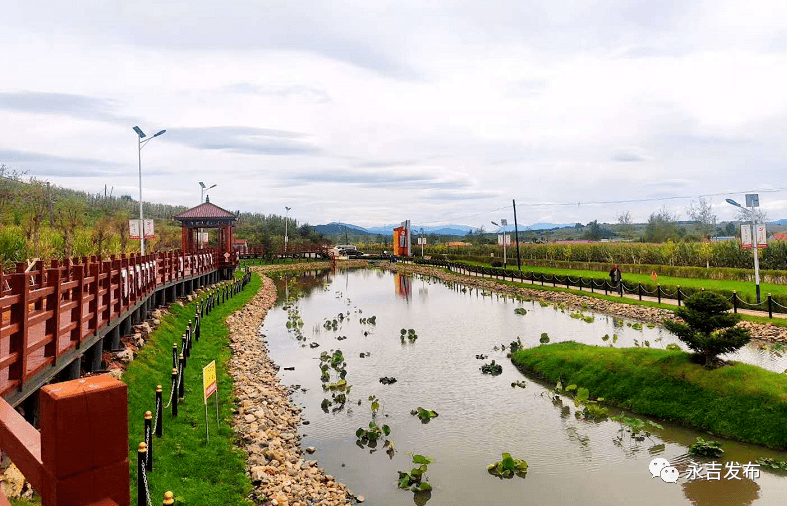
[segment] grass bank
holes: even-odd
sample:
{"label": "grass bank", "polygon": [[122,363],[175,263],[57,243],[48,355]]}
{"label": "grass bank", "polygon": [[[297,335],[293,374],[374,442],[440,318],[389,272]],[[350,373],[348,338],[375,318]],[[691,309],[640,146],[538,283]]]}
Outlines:
{"label": "grass bank", "polygon": [[[170,408],[163,412],[163,438],[153,438],[154,470],[147,475],[153,504],[161,504],[165,490],[172,490],[176,497],[176,504],[198,504],[207,506],[248,505],[247,496],[252,487],[245,473],[245,455],[233,445],[232,412],[232,381],[226,369],[226,362],[230,357],[229,332],[224,322],[226,317],[246,304],[257,292],[262,284],[259,275],[253,274],[250,282],[242,291],[215,308],[201,321],[201,339],[194,343],[185,373],[185,401],[179,404],[178,417],[173,419]],[[123,381],[129,386],[129,455],[131,471],[132,504],[136,504],[136,471],[137,445],[143,440],[144,414],[147,410],[154,411],[156,384],[162,384],[164,392],[164,404],[168,402],[171,389],[172,343],[178,343],[189,319],[193,318],[196,304],[192,303],[182,307],[174,303],[170,308],[170,314],[163,317],[159,326],[124,374]],[[205,422],[205,409],[202,399],[202,369],[212,360],[216,359],[220,426],[217,431],[214,399],[209,400],[210,443],[206,443]]]}
{"label": "grass bank", "polygon": [[784,422],[787,418],[787,375],[774,373],[754,366],[738,363],[712,370],[691,362],[689,353],[641,348],[615,348],[591,346],[570,342],[540,346],[516,352],[510,359],[522,371],[553,382],[560,380],[565,384],[576,384],[589,390],[592,397],[603,397],[607,403],[631,412],[646,415],[703,430],[726,437],[782,449],[787,448],[787,433],[784,429]]}

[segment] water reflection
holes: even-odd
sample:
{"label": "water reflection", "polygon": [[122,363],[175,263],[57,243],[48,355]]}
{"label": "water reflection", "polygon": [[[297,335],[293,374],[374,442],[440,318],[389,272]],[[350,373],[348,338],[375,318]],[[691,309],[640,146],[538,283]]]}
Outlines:
{"label": "water reflection", "polygon": [[709,480],[694,480],[685,482],[681,486],[685,495],[694,506],[748,506],[760,497],[760,486],[749,478],[742,478],[739,480],[735,479]]}

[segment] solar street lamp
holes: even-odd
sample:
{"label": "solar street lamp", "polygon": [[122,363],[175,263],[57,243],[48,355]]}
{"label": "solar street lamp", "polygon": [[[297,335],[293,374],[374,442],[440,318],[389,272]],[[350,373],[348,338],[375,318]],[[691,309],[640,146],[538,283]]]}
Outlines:
{"label": "solar street lamp", "polygon": [[760,281],[759,270],[758,247],[757,238],[756,221],[754,208],[759,206],[757,195],[747,195],[747,206],[751,204],[751,208],[745,207],[733,200],[727,197],[726,202],[739,208],[744,209],[750,213],[752,228],[752,247],[754,251],[754,267],[755,273],[756,295],[757,304],[761,303]]}
{"label": "solar street lamp", "polygon": [[145,245],[144,241],[145,237],[142,193],[142,181],[141,158],[141,150],[148,142],[154,138],[164,134],[167,130],[161,130],[152,136],[147,138],[143,131],[138,126],[134,126],[133,129],[138,135],[138,149],[139,171],[139,209],[140,231],[140,249],[141,255],[145,256]]}

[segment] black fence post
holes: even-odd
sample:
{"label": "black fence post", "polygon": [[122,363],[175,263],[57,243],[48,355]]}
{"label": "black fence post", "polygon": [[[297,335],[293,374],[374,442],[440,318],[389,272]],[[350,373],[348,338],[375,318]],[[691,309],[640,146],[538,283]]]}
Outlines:
{"label": "black fence post", "polygon": [[682,297],[682,293],[680,287],[680,285],[677,285],[677,298],[678,306],[681,306]]}
{"label": "black fence post", "polygon": [[566,289],[568,290],[570,288],[570,284],[569,275],[566,275],[565,281],[566,283]]}
{"label": "black fence post", "polygon": [[623,284],[622,280],[618,282],[618,286],[619,296],[622,297],[623,297]]}
{"label": "black fence post", "polygon": [[156,436],[160,438],[163,434],[162,429],[163,395],[162,386],[157,384],[156,391],[156,425],[154,428]]}
{"label": "black fence post", "polygon": [[180,368],[180,372],[178,382],[179,382],[178,389],[178,396],[183,399],[185,395],[185,383],[184,379],[186,364],[186,359],[182,353],[179,356]]}
{"label": "black fence post", "polygon": [[147,506],[147,489],[145,485],[145,465],[146,461],[147,447],[144,442],[140,442],[138,446],[137,478],[137,493],[138,497],[137,506]]}
{"label": "black fence post", "polygon": [[594,279],[591,277],[589,280],[589,284],[591,292],[592,293],[594,293]]}
{"label": "black fence post", "polygon": [[190,356],[190,352],[192,348],[192,336],[193,332],[192,330],[193,324],[192,320],[189,320],[186,330],[187,340],[188,356]]}
{"label": "black fence post", "polygon": [[579,283],[578,281],[579,286],[579,290],[582,291],[583,286],[583,281],[581,276],[579,276]]}
{"label": "black fence post", "polygon": [[200,317],[198,313],[196,313],[195,316],[195,320],[194,337],[195,341],[198,341],[200,336]]}
{"label": "black fence post", "polygon": [[769,318],[773,318],[772,301],[772,297],[771,293],[768,293],[767,296],[768,306],[768,310]]}
{"label": "black fence post", "polygon": [[738,306],[737,302],[738,297],[737,296],[737,291],[735,290],[734,289],[732,298],[733,302],[733,307],[734,313],[737,313]]}
{"label": "black fence post", "polygon": [[152,471],[153,467],[152,454],[152,434],[153,430],[152,425],[152,414],[150,411],[146,411],[144,417],[144,433],[145,441],[147,446],[146,457],[146,461],[145,466],[147,471]]}
{"label": "black fence post", "polygon": [[605,278],[604,283],[604,288],[605,296],[608,295],[608,282]]}
{"label": "black fence post", "polygon": [[184,356],[184,359],[188,357],[187,338],[185,333],[183,333],[181,339],[181,345],[180,356]]}
{"label": "black fence post", "polygon": [[177,355],[178,357],[178,348],[177,343],[173,343],[172,352],[172,367],[175,368],[178,366]]}
{"label": "black fence post", "polygon": [[638,282],[638,295],[640,302],[642,299],[642,286],[641,282]]}
{"label": "black fence post", "polygon": [[171,401],[172,407],[172,414],[173,418],[177,417],[178,413],[178,393],[177,391],[178,387],[179,373],[177,368],[173,368],[171,373],[172,377],[172,397]]}
{"label": "black fence post", "polygon": [[660,284],[657,284],[657,293],[658,303],[661,304],[661,289]]}

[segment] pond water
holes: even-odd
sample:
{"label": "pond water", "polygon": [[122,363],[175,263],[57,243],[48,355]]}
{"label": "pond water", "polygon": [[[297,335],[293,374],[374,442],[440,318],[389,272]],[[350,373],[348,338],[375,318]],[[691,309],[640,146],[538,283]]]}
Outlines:
{"label": "pond water", "polygon": [[[623,505],[768,506],[786,503],[787,475],[759,468],[759,477],[724,478],[726,462],[746,464],[764,456],[787,461],[787,453],[726,440],[667,423],[640,442],[612,421],[594,422],[576,419],[573,401],[553,402],[548,395],[548,387],[526,377],[516,370],[499,346],[520,338],[525,347],[538,346],[541,333],[547,332],[552,342],[568,340],[607,346],[617,334],[616,347],[643,345],[662,348],[677,340],[663,329],[631,327],[632,322],[586,311],[582,314],[596,318],[590,323],[549,306],[520,301],[429,278],[413,277],[372,269],[315,272],[276,279],[281,290],[278,308],[270,311],[261,330],[285,385],[300,385],[293,397],[308,424],[301,426],[302,447],[316,446],[314,457],[326,471],[372,505],[428,504],[433,505]],[[322,400],[332,396],[321,388],[320,352],[341,349],[346,361],[346,380],[351,387],[346,405],[321,408]],[[391,458],[380,444],[375,448],[357,446],[356,430],[373,420],[368,397],[374,394],[381,402],[376,422],[389,425],[396,452]],[[413,466],[409,452],[434,458],[426,474],[434,491],[424,496],[397,488],[397,471],[409,471]],[[502,480],[489,474],[485,466],[500,459],[502,451],[529,462],[527,477]],[[787,359],[751,344],[732,357],[779,372],[787,368]],[[715,460],[687,456],[687,449],[697,436],[719,440],[726,454]],[[680,470],[678,483],[668,483],[648,471],[650,461],[660,456]],[[687,479],[691,460],[705,466],[721,465],[721,480]],[[420,406],[440,414],[425,425],[409,412]],[[493,359],[504,368],[499,376],[483,375],[478,368]],[[401,328],[415,329],[417,340],[400,342]],[[287,328],[288,316],[304,320],[300,332]],[[341,313],[346,317],[334,329],[323,325]],[[384,376],[397,378],[395,384],[383,385],[378,380]],[[359,319],[376,316],[376,325],[362,324]],[[526,315],[514,314],[519,306],[528,310]],[[510,385],[524,380],[525,388]],[[291,296],[289,310],[282,305]]]}

